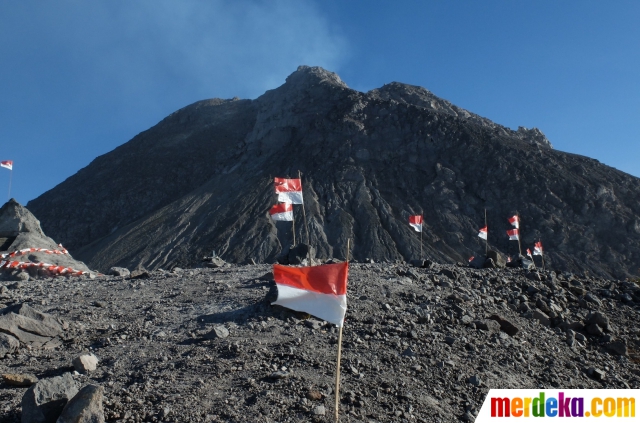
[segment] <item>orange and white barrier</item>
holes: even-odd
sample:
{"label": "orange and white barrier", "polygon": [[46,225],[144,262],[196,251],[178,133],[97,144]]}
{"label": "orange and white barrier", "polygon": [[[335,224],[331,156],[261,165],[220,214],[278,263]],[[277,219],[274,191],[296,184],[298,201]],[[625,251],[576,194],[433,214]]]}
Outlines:
{"label": "orange and white barrier", "polygon": [[91,273],[86,271],[81,271],[73,269],[69,267],[59,266],[53,264],[43,263],[22,262],[18,261],[0,261],[0,269],[20,269],[25,270],[31,267],[42,268],[47,270],[55,275],[64,276],[79,276]]}
{"label": "orange and white barrier", "polygon": [[51,250],[43,248],[29,248],[15,251],[11,253],[4,254],[0,254],[0,259],[11,258],[18,256],[25,255],[34,252],[41,252],[47,254],[64,255],[69,254],[67,250],[60,244],[57,245],[62,249],[58,250]]}

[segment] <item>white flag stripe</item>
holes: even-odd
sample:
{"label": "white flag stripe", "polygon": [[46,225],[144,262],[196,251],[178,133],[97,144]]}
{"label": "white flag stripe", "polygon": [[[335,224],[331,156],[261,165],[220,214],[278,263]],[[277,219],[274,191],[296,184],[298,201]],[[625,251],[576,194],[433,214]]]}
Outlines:
{"label": "white flag stripe", "polygon": [[289,212],[277,213],[271,215],[271,216],[274,221],[293,221],[293,211],[287,211]]}
{"label": "white flag stripe", "polygon": [[278,297],[276,302],[272,303],[274,305],[279,305],[293,310],[305,312],[336,325],[342,328],[347,306],[347,302],[346,295],[325,294],[292,287],[281,284],[277,284],[278,292]]}
{"label": "white flag stripe", "polygon": [[410,227],[411,226],[418,232],[422,232],[422,224],[418,224],[410,223]]}
{"label": "white flag stripe", "polygon": [[302,191],[290,191],[288,192],[282,192],[278,193],[278,201],[283,203],[298,204],[303,204],[303,196]]}

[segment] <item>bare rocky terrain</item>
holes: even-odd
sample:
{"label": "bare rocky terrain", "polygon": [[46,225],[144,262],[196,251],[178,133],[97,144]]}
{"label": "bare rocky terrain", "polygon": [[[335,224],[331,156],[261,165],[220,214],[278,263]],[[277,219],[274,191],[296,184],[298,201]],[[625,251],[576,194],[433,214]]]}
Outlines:
{"label": "bare rocky terrain", "polygon": [[[618,279],[640,275],[640,180],[589,158],[555,150],[539,128],[513,130],[460,108],[420,87],[394,82],[364,93],[350,88],[337,75],[321,68],[301,66],[280,86],[253,100],[204,100],[182,108],[109,153],[99,157],[72,177],[26,205],[41,220],[44,231],[67,247],[73,256],[103,273],[113,266],[157,268],[194,267],[200,258],[214,251],[230,263],[272,263],[291,243],[292,235],[289,226],[274,224],[267,212],[275,201],[273,177],[302,177],[310,240],[303,225],[296,225],[297,239],[315,246],[318,258],[345,257],[347,238],[352,240],[354,259],[379,261],[412,260],[420,254],[420,240],[407,223],[408,215],[424,213],[423,252],[434,261],[452,264],[484,252],[484,243],[476,237],[487,209],[490,247],[506,254],[518,253],[517,245],[506,238],[507,218],[519,211],[523,245],[529,248],[541,238],[550,267]],[[295,207],[296,221],[302,222],[302,209]]]}
{"label": "bare rocky terrain", "polygon": [[[43,312],[60,331],[55,345],[44,346],[23,342],[0,359],[0,374],[31,374],[42,380],[74,372],[73,359],[86,352],[98,357],[96,370],[72,376],[78,388],[89,383],[104,388],[104,416],[107,422],[332,422],[337,329],[306,315],[269,305],[276,292],[269,265],[226,265],[221,267],[163,270],[136,273],[137,277],[113,276],[54,278],[8,283],[0,285],[0,325],[20,307]],[[437,422],[472,421],[489,388],[640,388],[640,289],[635,283],[564,272],[539,272],[515,268],[478,270],[456,265],[431,264],[428,268],[416,268],[402,262],[350,263],[347,315],[344,330],[341,399],[341,422]],[[0,422],[21,422],[21,400],[28,388],[11,385],[6,379],[0,385]]]}

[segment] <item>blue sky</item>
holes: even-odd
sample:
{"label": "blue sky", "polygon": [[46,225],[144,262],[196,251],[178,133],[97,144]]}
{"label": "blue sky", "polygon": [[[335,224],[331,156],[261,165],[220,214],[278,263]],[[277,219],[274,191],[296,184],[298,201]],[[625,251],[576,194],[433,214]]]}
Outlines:
{"label": "blue sky", "polygon": [[[438,1],[311,0],[271,1],[190,1],[60,0],[55,2],[26,0],[0,3],[0,160],[14,160],[11,195],[23,204],[65,180],[98,156],[111,151],[181,107],[205,98],[252,98],[280,85],[300,64],[319,65],[339,74],[350,87],[364,91],[395,81],[419,85],[461,107],[515,129],[520,126],[541,128],[557,150],[585,155],[638,177],[640,170],[640,2],[618,0],[614,2],[575,0],[553,1],[456,0]],[[0,169],[0,201],[8,196],[9,170]]]}

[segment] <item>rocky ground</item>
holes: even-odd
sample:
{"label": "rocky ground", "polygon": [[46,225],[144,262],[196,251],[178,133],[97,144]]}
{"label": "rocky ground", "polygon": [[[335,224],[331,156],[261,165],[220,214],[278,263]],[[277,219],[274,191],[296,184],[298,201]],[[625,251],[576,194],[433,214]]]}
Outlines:
{"label": "rocky ground", "polygon": [[[564,273],[532,272],[521,269],[480,269],[432,264],[429,268],[416,268],[404,263],[351,263],[348,291],[349,299],[342,354],[341,421],[392,422],[445,422],[473,419],[490,388],[640,388],[640,288],[631,282],[605,280]],[[91,383],[103,386],[105,419],[110,422],[267,422],[332,421],[337,331],[328,324],[268,303],[275,293],[269,265],[238,266],[230,265],[215,269],[158,270],[137,278],[110,276],[91,278],[75,277],[8,283],[0,291],[0,302],[7,306],[25,303],[62,321],[61,344],[51,350],[24,346],[0,359],[0,374],[32,373],[42,380],[74,371],[72,360],[84,351],[94,353],[99,359],[96,371],[74,377],[83,384]],[[0,389],[0,422],[20,422],[21,400],[27,389],[2,382]]]}

